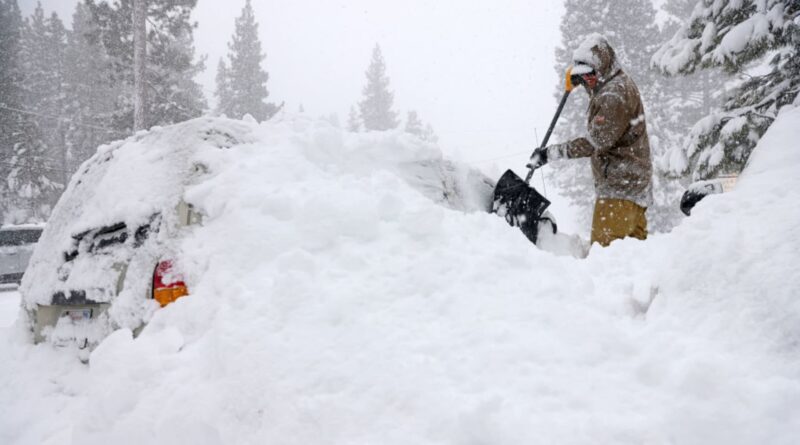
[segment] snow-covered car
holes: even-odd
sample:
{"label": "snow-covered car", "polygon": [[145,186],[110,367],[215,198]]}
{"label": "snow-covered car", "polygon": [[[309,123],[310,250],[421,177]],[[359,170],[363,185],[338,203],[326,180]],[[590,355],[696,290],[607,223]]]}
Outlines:
{"label": "snow-covered car", "polygon": [[[95,345],[111,331],[124,326],[137,333],[157,309],[189,292],[179,273],[180,261],[175,256],[175,245],[191,227],[200,223],[201,217],[183,198],[184,187],[202,177],[204,165],[193,155],[208,148],[224,149],[238,142],[225,130],[217,130],[212,121],[202,121],[188,127],[156,129],[99,148],[96,154],[82,165],[55,207],[32,258],[31,266],[19,286],[34,342],[50,341],[55,344],[75,344],[81,348]],[[246,133],[229,121],[224,127]],[[197,133],[180,132],[189,128]]]}
{"label": "snow-covered car", "polygon": [[681,198],[680,205],[680,209],[686,216],[690,216],[692,208],[706,196],[714,194],[719,194],[730,191],[736,185],[737,175],[723,175],[718,178],[707,180],[696,181],[689,185]]}
{"label": "snow-covered car", "polygon": [[37,242],[43,230],[43,226],[39,225],[11,225],[0,227],[0,284],[15,283],[20,283],[28,264],[35,245]]}
{"label": "snow-covered car", "polygon": [[[223,166],[246,157],[248,150],[270,149],[261,147],[265,130],[256,123],[218,118],[200,118],[180,124],[159,128],[99,148],[97,153],[80,167],[55,208],[33,256],[32,266],[23,280],[20,290],[34,341],[76,345],[89,350],[115,329],[126,328],[138,335],[158,309],[189,293],[192,286],[191,277],[186,277],[180,245],[206,218],[204,211],[196,208],[186,188],[199,188]],[[421,155],[396,157],[385,161],[386,168],[424,195],[450,208],[475,211],[489,211],[493,183],[478,171],[427,153],[422,146]],[[291,179],[291,164],[281,170]],[[355,158],[345,160],[351,166],[359,161]],[[270,158],[271,163],[280,164],[280,159]],[[239,242],[232,233],[231,242]],[[260,137],[252,137],[257,129]],[[369,147],[369,142],[358,148]]]}

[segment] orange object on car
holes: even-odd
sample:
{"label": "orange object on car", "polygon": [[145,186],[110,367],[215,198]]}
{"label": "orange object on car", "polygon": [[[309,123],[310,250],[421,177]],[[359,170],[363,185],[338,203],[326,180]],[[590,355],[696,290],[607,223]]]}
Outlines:
{"label": "orange object on car", "polygon": [[158,263],[155,269],[153,279],[153,298],[160,303],[161,308],[173,302],[179,298],[189,294],[188,289],[182,277],[173,271],[173,264],[171,260],[165,260]]}

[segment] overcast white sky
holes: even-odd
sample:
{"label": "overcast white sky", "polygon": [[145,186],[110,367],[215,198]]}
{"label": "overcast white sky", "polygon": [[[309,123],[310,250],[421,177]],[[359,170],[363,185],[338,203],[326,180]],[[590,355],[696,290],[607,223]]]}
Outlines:
{"label": "overcast white sky", "polygon": [[[553,93],[558,80],[554,63],[554,49],[560,40],[558,25],[564,8],[560,1],[500,0],[360,0],[338,1],[312,0],[251,0],[259,23],[262,46],[267,56],[264,65],[270,76],[268,86],[271,101],[285,101],[289,110],[296,111],[301,103],[308,114],[319,115],[337,113],[342,124],[346,121],[349,107],[360,99],[366,69],[375,43],[381,45],[395,97],[395,107],[404,117],[407,110],[416,109],[423,120],[434,125],[444,152],[472,162],[522,153],[517,156],[481,163],[481,167],[491,172],[511,166],[522,167],[529,151],[534,148],[534,127],[542,137],[557,105]],[[227,45],[245,0],[199,0],[194,18],[199,24],[195,37],[198,55],[208,54],[207,71],[198,80],[203,84],[209,99],[213,101],[214,77],[218,60],[227,53]],[[41,0],[46,12],[55,10],[69,27],[76,0]],[[37,3],[33,0],[19,0],[24,15],[30,14]]]}

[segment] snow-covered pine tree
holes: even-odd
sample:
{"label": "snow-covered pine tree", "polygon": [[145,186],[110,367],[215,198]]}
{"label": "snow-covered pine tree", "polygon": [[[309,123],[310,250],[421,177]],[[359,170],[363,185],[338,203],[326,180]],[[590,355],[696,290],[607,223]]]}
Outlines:
{"label": "snow-covered pine tree", "polygon": [[33,118],[42,136],[48,155],[53,165],[57,165],[60,170],[59,182],[65,184],[69,177],[68,173],[64,135],[66,128],[63,112],[65,101],[63,88],[65,72],[66,30],[59,17],[54,13],[47,19],[39,1],[32,16],[25,23],[22,41],[22,60],[24,72],[23,86],[25,93],[26,110],[36,113]]}
{"label": "snow-covered pine tree", "polygon": [[78,3],[72,18],[72,31],[68,33],[65,67],[64,89],[66,98],[63,113],[69,119],[66,123],[65,145],[67,150],[68,171],[73,174],[82,163],[94,154],[98,146],[113,139],[126,136],[110,130],[116,95],[111,80],[112,76],[111,63],[103,46],[93,36],[97,36],[97,27],[87,6],[82,3]]}
{"label": "snow-covered pine tree", "polygon": [[[659,122],[670,111],[664,106],[669,100],[669,91],[656,71],[650,68],[650,59],[660,43],[660,31],[656,24],[655,10],[650,0],[565,0],[565,12],[560,25],[562,43],[556,50],[556,67],[559,77],[556,95],[559,100],[563,94],[565,69],[571,64],[573,51],[589,34],[599,33],[605,36],[614,48],[623,70],[631,76],[639,88],[645,108],[655,170],[654,175],[654,203],[648,210],[650,231],[668,231],[680,217],[677,202],[679,185],[660,170],[658,159],[663,156],[668,139]],[[595,198],[591,169],[588,158],[554,163],[554,168],[548,176],[579,211],[578,216],[581,224],[589,227]],[[586,110],[588,106],[588,95],[580,89],[573,92],[562,114],[550,143],[568,141],[586,133]]]}
{"label": "snow-covered pine tree", "polygon": [[[6,180],[13,165],[11,161],[14,154],[14,148],[15,144],[13,136],[19,115],[17,110],[23,105],[21,85],[22,73],[20,57],[21,49],[21,36],[23,25],[22,17],[16,0],[0,0],[0,199],[8,203],[9,193]],[[0,223],[8,222],[8,216],[9,210],[6,205],[0,212]]]}
{"label": "snow-covered pine tree", "polygon": [[[145,127],[175,123],[200,116],[206,108],[206,102],[199,84],[194,80],[196,75],[204,69],[204,60],[195,61],[193,41],[193,32],[197,25],[191,21],[190,15],[198,0],[148,0],[147,9],[148,36],[147,41],[147,74],[148,98],[146,110]],[[133,58],[134,54],[133,41],[132,14],[133,0],[103,0],[99,2],[86,0],[97,24],[99,37],[108,55],[112,58],[114,69],[112,78],[119,93],[116,99],[117,111],[113,118],[113,128],[120,133],[131,133],[133,125]]]}
{"label": "snow-covered pine tree", "polygon": [[392,110],[393,102],[393,94],[389,89],[389,79],[386,75],[386,68],[380,47],[376,44],[373,50],[371,62],[366,72],[367,83],[362,90],[363,99],[359,103],[360,117],[365,130],[383,131],[396,128],[398,124],[397,113]]}
{"label": "snow-covered pine tree", "polygon": [[[217,96],[222,97],[226,94],[230,95],[229,100],[219,102],[217,112],[221,113],[233,118],[241,118],[246,114],[250,114],[259,121],[269,120],[281,107],[266,101],[269,95],[266,85],[269,78],[268,73],[262,68],[261,63],[266,57],[263,53],[258,35],[258,26],[250,0],[247,0],[241,14],[236,20],[235,32],[229,45],[229,66],[223,75],[218,70],[217,79]],[[227,84],[229,89],[227,93],[219,90],[221,85]]]}
{"label": "snow-covered pine tree", "polygon": [[417,112],[412,110],[407,113],[406,122],[404,130],[406,132],[414,135],[424,141],[435,143],[438,141],[438,137],[436,136],[432,126],[429,124],[424,124],[422,120],[418,116]]}
{"label": "snow-covered pine tree", "polygon": [[357,107],[354,104],[350,109],[348,117],[347,126],[347,130],[351,132],[359,132],[361,129],[361,123],[360,118]]}
{"label": "snow-covered pine tree", "polygon": [[11,137],[14,142],[12,156],[8,159],[9,171],[5,180],[7,189],[4,201],[7,210],[3,218],[5,223],[45,222],[49,216],[53,204],[57,198],[58,191],[64,187],[57,181],[61,176],[61,171],[49,157],[47,147],[44,143],[42,134],[35,121],[28,116],[19,113],[16,117],[17,122],[11,133]]}
{"label": "snow-covered pine tree", "polygon": [[419,118],[417,112],[412,110],[407,113],[406,121],[404,131],[411,134],[421,138],[423,131],[423,122]]}
{"label": "snow-covered pine tree", "polygon": [[228,110],[231,108],[232,94],[230,83],[230,79],[227,66],[224,59],[220,58],[217,69],[217,73],[215,78],[216,88],[214,93],[217,100],[217,104],[215,110],[218,114],[225,114],[224,110]]}
{"label": "snow-covered pine tree", "polygon": [[4,162],[0,162],[0,189],[8,172],[7,165],[12,153],[13,142],[11,136],[18,111],[23,105],[21,54],[21,40],[23,25],[23,20],[16,0],[0,0],[0,158]]}
{"label": "snow-covered pine tree", "polygon": [[[670,151],[683,149],[683,140],[691,127],[701,118],[711,113],[712,109],[719,108],[721,104],[719,98],[722,84],[730,80],[728,76],[717,70],[715,72],[703,71],[682,77],[664,77],[660,80],[668,88],[671,93],[668,98],[669,102],[664,108],[669,111],[660,121],[662,128],[669,132]],[[686,24],[698,0],[667,0],[662,6],[662,10],[667,16],[666,20],[662,27],[661,40],[665,41],[670,39],[680,28]],[[713,76],[718,82],[712,83]]]}
{"label": "snow-covered pine tree", "polygon": [[16,0],[0,0],[0,196],[4,204],[0,217],[3,223],[20,223],[46,220],[53,194],[58,186],[54,180],[57,175],[50,162],[42,133],[37,124],[35,117],[27,107],[28,94],[26,90],[25,61],[23,57],[23,36],[25,25]]}
{"label": "snow-covered pine tree", "polygon": [[693,127],[682,158],[672,164],[676,171],[690,171],[694,179],[706,179],[725,173],[736,173],[742,170],[757,142],[774,120],[781,108],[790,104],[798,104],[798,92],[800,83],[800,2],[793,0],[703,0],[697,3],[689,20],[652,58],[653,64],[669,74],[689,74],[701,69],[717,67],[731,74],[738,74],[743,80],[726,98],[721,112],[713,113],[702,119]]}

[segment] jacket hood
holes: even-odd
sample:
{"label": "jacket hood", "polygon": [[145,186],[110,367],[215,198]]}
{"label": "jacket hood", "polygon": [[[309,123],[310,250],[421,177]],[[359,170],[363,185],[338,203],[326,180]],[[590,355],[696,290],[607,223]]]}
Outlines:
{"label": "jacket hood", "polygon": [[602,81],[610,78],[620,70],[615,53],[605,37],[599,34],[595,33],[588,36],[573,53],[573,65],[587,65],[593,68],[597,72],[598,78]]}

